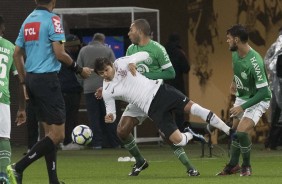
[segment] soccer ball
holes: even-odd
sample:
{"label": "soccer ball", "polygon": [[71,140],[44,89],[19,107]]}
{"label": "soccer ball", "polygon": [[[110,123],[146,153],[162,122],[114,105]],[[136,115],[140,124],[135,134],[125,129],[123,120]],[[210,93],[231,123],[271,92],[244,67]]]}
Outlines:
{"label": "soccer ball", "polygon": [[74,143],[81,145],[86,145],[90,143],[93,137],[93,135],[92,131],[88,126],[84,125],[79,125],[75,127],[72,132],[72,139]]}

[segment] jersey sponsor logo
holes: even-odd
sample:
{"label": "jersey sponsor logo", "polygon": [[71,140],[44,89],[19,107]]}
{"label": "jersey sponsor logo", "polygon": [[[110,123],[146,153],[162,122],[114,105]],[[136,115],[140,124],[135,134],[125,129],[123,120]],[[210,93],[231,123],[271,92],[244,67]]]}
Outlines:
{"label": "jersey sponsor logo", "polygon": [[262,81],[263,80],[262,71],[261,73],[261,68],[259,66],[255,57],[254,57],[250,59],[251,62],[253,67],[254,67],[257,78],[258,81]]}
{"label": "jersey sponsor logo", "polygon": [[64,33],[62,26],[61,27],[60,17],[56,16],[52,17],[52,22],[54,27],[54,31],[57,33],[61,34]]}
{"label": "jersey sponsor logo", "polygon": [[40,22],[30,22],[32,23],[28,23],[24,25],[24,37],[25,41],[35,41],[39,39],[40,26]]}

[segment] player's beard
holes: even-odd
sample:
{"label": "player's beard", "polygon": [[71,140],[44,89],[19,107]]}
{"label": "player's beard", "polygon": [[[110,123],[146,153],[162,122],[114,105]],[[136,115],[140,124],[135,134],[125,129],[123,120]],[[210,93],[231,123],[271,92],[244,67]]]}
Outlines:
{"label": "player's beard", "polygon": [[230,46],[229,49],[229,50],[233,52],[238,50],[238,47],[236,43],[232,43],[234,44]]}
{"label": "player's beard", "polygon": [[139,45],[140,41],[140,36],[136,35],[136,36],[132,38],[131,42],[135,45]]}

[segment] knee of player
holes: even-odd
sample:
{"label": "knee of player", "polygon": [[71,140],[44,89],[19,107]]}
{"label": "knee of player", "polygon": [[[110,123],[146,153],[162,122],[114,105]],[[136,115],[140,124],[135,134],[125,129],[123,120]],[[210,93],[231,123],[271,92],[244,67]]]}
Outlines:
{"label": "knee of player", "polygon": [[117,134],[120,139],[126,139],[132,130],[131,131],[128,127],[122,126],[118,126],[117,129]]}

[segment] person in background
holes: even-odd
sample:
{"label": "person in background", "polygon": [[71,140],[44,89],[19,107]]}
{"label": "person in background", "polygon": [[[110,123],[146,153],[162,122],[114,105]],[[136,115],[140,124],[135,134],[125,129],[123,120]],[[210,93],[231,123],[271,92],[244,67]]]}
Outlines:
{"label": "person in background", "polygon": [[[252,143],[248,133],[258,122],[263,114],[268,109],[271,96],[271,92],[269,88],[268,82],[263,60],[259,53],[254,50],[248,43],[249,34],[246,28],[239,24],[235,24],[226,31],[227,42],[229,46],[229,49],[232,53],[232,60],[233,74],[234,74],[230,89],[231,94],[236,94],[235,102],[233,106],[230,110],[230,113],[233,118],[233,128],[236,132],[231,143],[230,154],[231,156],[229,162],[221,172],[217,173],[217,176],[222,176],[234,174],[240,172],[240,176],[252,176],[251,161],[251,155]],[[240,168],[239,161],[240,155],[242,155],[243,161]]]}
{"label": "person in background", "polygon": [[[103,79],[95,73],[92,73],[90,77],[82,81],[85,100],[87,111],[90,126],[93,132],[93,139],[90,145],[95,149],[102,149],[103,143],[103,135],[107,134],[108,141],[111,147],[116,148],[120,147],[120,143],[116,133],[117,123],[109,124],[105,124],[104,119],[105,113],[105,105],[103,99],[99,98],[96,98],[95,93],[101,89],[103,83]],[[115,59],[115,56],[111,48],[105,45],[105,35],[101,33],[95,33],[92,41],[88,45],[83,47],[80,51],[78,56],[77,63],[82,66],[86,66],[92,68],[94,67],[94,63],[95,59],[100,57],[104,57],[108,58],[112,63]]]}
{"label": "person in background", "polygon": [[46,165],[49,178],[49,183],[56,184],[60,183],[57,176],[57,153],[56,148],[64,139],[65,134],[64,130],[65,124],[65,106],[57,73],[59,72],[62,63],[68,66],[70,70],[80,75],[81,77],[86,78],[90,76],[93,70],[89,68],[80,66],[65,52],[64,48],[65,36],[60,17],[52,12],[56,4],[56,0],[35,0],[36,7],[24,21],[20,29],[19,34],[16,40],[16,44],[15,51],[13,56],[15,64],[19,74],[20,81],[26,90],[27,97],[36,110],[38,121],[42,123],[45,133],[45,137],[36,143],[28,153],[17,162],[8,166],[7,171],[11,184],[21,184],[23,179],[23,173],[25,169],[41,157],[45,157]]}
{"label": "person in background", "polygon": [[[72,142],[71,134],[75,126],[79,124],[78,119],[80,103],[81,95],[83,89],[79,82],[75,73],[70,70],[69,70],[67,66],[63,64],[58,75],[60,81],[61,87],[62,92],[65,104],[66,111],[65,134],[65,138],[63,142],[62,149],[63,150],[78,150],[83,148],[83,146],[81,146]],[[74,61],[77,61],[78,54],[81,48],[81,44],[80,40],[76,35],[68,34],[67,36],[66,34],[65,50],[67,54],[69,54]]]}
{"label": "person in background", "polygon": [[[171,85],[173,86],[184,94],[188,95],[187,94],[188,90],[188,73],[190,70],[190,64],[186,56],[185,52],[180,45],[180,37],[178,33],[173,33],[169,35],[168,41],[165,45],[165,48],[175,71],[175,78],[173,79],[165,80],[166,83]],[[174,112],[174,118],[177,125],[180,131],[183,131],[186,126],[184,122],[185,122],[185,114],[182,112]]]}
{"label": "person in background", "polygon": [[281,92],[282,84],[282,49],[281,51],[282,45],[282,26],[279,30],[279,35],[277,39],[271,46],[268,50],[264,59],[267,70],[268,70],[270,85],[272,92],[272,97],[270,105],[271,109],[271,124],[269,134],[267,139],[265,143],[265,148],[269,150],[276,150],[279,145],[281,144],[282,136],[282,96]]}
{"label": "person in background", "polygon": [[[10,184],[8,178],[6,170],[7,166],[10,164],[11,156],[11,147],[10,142],[11,124],[10,101],[9,80],[10,72],[13,72],[14,76],[18,74],[14,65],[13,55],[15,46],[9,41],[3,37],[5,30],[5,25],[4,18],[0,15],[0,184]],[[17,113],[17,117],[16,122],[20,125],[26,121],[25,106],[25,97],[24,99],[22,84],[20,84],[19,89],[20,94],[19,99],[19,109]]]}

